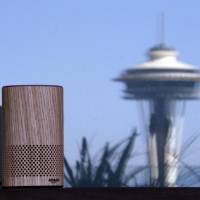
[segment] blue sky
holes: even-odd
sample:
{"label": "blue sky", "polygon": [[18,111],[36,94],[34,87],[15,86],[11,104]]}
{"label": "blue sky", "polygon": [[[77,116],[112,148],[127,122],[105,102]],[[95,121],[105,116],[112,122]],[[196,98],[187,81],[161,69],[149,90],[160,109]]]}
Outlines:
{"label": "blue sky", "polygon": [[[123,71],[146,59],[145,54],[147,50],[159,41],[157,19],[161,12],[165,12],[166,20],[166,43],[176,48],[180,53],[180,59],[189,63],[200,66],[200,27],[200,14],[199,10],[200,2],[196,0],[184,1],[180,0],[172,1],[153,0],[149,1],[143,0],[70,0],[16,0],[0,1],[0,80],[1,86],[12,84],[56,84],[64,86],[65,98],[65,153],[68,159],[74,160],[77,156],[78,145],[82,136],[86,136],[92,143],[93,151],[97,150],[107,141],[114,142],[128,136],[133,128],[139,124],[136,103],[121,99],[123,85],[111,81]],[[188,137],[193,133],[200,130],[199,120],[200,102],[188,103],[184,138]],[[140,138],[137,147],[138,151],[143,151],[145,145]],[[197,159],[191,158],[191,160],[198,164]]]}

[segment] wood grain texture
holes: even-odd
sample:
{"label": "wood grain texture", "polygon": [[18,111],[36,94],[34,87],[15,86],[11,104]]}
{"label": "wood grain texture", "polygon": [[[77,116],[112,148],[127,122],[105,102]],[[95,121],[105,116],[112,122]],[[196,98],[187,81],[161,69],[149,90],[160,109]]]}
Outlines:
{"label": "wood grain texture", "polygon": [[3,186],[54,186],[63,185],[63,88],[59,86],[42,86],[37,85],[33,86],[11,86],[3,87],[3,146],[4,163],[3,164]]}

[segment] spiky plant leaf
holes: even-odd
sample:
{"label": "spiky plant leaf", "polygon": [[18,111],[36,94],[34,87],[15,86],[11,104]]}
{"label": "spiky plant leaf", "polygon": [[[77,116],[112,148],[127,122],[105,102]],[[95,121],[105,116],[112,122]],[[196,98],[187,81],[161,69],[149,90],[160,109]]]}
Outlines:
{"label": "spiky plant leaf", "polygon": [[107,143],[104,148],[104,150],[101,158],[100,163],[96,170],[96,172],[94,178],[94,185],[99,186],[100,186],[103,180],[104,180],[104,176],[105,170],[107,166],[107,161],[110,155],[109,150],[109,144]]}
{"label": "spiky plant leaf", "polygon": [[[142,167],[137,167],[136,169],[132,171],[127,175],[126,175],[125,179],[125,183],[128,184],[128,183],[131,179],[135,179],[135,182],[136,181],[138,181],[134,178],[136,178],[136,176],[140,173],[145,171],[145,169],[146,171],[148,167],[146,166],[140,166]],[[137,182],[136,183],[137,185]]]}
{"label": "spiky plant leaf", "polygon": [[131,153],[134,143],[136,135],[136,131],[134,131],[134,132],[129,139],[129,140],[126,146],[122,152],[121,156],[118,162],[115,172],[116,186],[119,186],[119,182],[122,180],[122,176],[124,173],[126,165],[130,157]]}
{"label": "spiky plant leaf", "polygon": [[70,166],[66,158],[64,158],[64,165],[66,169],[67,173],[69,176],[69,178],[67,179],[69,179],[72,186],[76,186],[76,182],[74,176],[73,171]]}

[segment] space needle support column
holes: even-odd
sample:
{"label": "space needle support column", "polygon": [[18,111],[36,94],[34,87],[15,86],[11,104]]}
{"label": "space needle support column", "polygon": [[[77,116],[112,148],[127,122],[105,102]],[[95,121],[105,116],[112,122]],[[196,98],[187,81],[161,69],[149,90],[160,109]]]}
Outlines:
{"label": "space needle support column", "polygon": [[[157,149],[157,156],[154,151],[154,153],[150,153],[150,157],[155,157],[155,155],[157,159],[157,165],[158,169],[151,169],[151,171],[156,170],[158,175],[156,182],[160,187],[173,186],[176,184],[167,179],[169,178],[167,177],[172,177],[170,168],[168,167],[172,167],[172,171],[174,166],[173,160],[167,159],[170,155],[168,154],[173,152],[173,149],[170,149],[171,147],[170,143],[173,138],[171,136],[171,130],[173,130],[173,125],[171,119],[172,109],[173,103],[163,98],[159,98],[154,100],[153,105],[153,113],[151,114],[150,123],[150,132],[151,136],[155,134],[156,141],[154,149]],[[151,163],[151,168],[155,167],[155,163]],[[156,158],[152,159],[150,160],[156,160],[154,159]]]}

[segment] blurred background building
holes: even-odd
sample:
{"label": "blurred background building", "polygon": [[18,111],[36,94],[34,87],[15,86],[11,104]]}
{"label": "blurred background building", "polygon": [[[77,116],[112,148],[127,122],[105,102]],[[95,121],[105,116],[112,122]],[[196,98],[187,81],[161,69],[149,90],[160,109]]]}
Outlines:
{"label": "blurred background building", "polygon": [[178,169],[181,137],[185,107],[185,100],[198,99],[200,96],[199,86],[200,78],[199,68],[184,63],[177,60],[177,53],[174,48],[169,48],[163,43],[151,48],[148,52],[149,61],[139,64],[134,68],[126,70],[120,77],[114,80],[126,83],[125,96],[126,99],[134,100],[138,100],[142,106],[141,115],[144,116],[143,121],[143,125],[146,129],[146,137],[148,153],[148,157],[150,165],[150,181],[151,185],[164,187],[169,186],[171,187],[176,185],[178,174]]}

